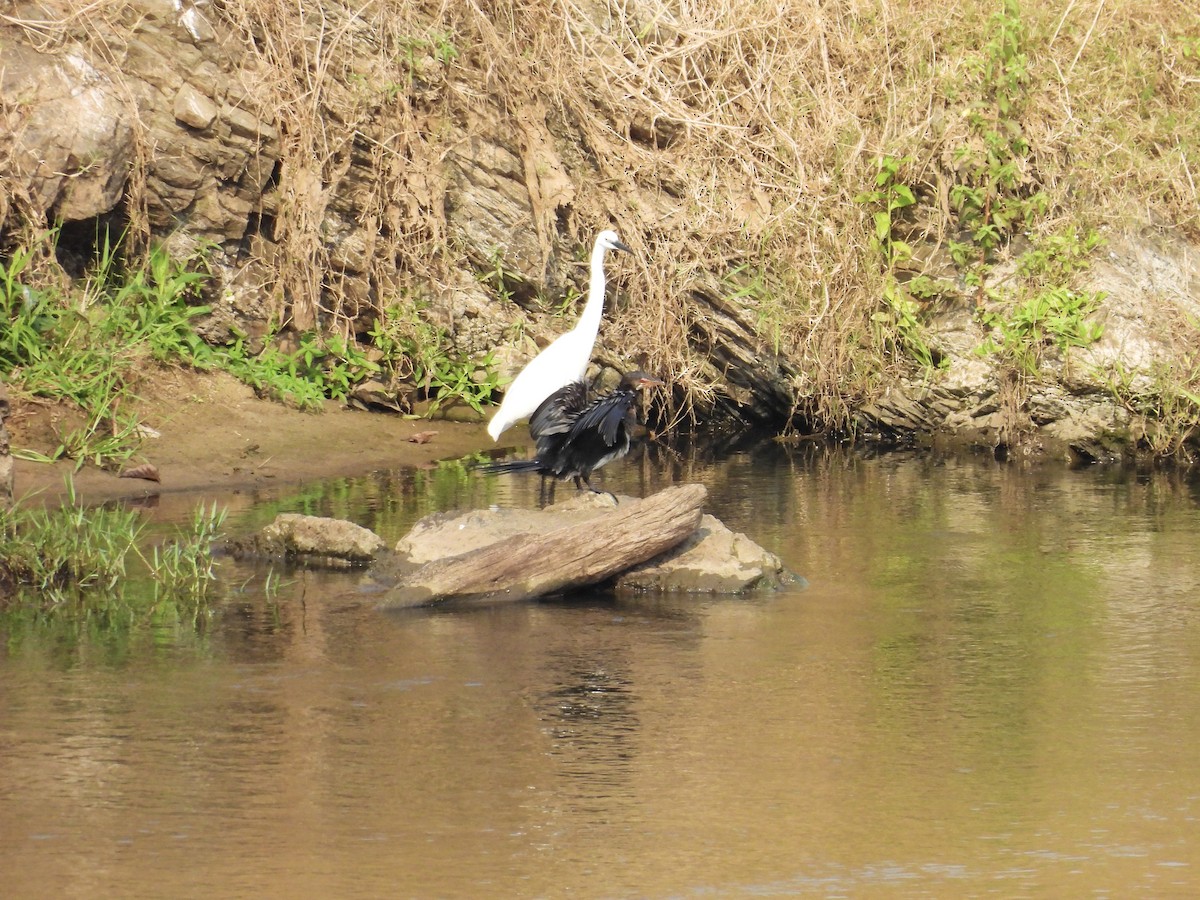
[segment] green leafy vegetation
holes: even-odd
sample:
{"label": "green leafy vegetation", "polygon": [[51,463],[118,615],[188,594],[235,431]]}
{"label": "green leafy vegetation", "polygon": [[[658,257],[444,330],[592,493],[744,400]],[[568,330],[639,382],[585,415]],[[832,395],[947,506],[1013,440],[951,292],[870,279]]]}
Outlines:
{"label": "green leafy vegetation", "polygon": [[[1033,184],[1027,159],[1031,150],[1021,121],[1028,99],[1026,88],[1030,79],[1030,61],[1026,46],[1028,35],[1017,0],[1004,0],[1003,9],[992,16],[992,35],[980,54],[968,57],[964,66],[966,82],[961,88],[971,99],[967,106],[968,139],[953,152],[958,178],[948,192],[960,232],[967,234],[978,253],[978,265],[988,262],[995,250],[1010,239],[1016,227],[1030,225],[1047,210],[1047,199]],[[965,251],[960,243],[958,253],[965,263]]]}
{"label": "green leafy vegetation", "polygon": [[924,367],[934,367],[943,361],[927,341],[927,332],[920,319],[921,308],[915,297],[927,299],[937,291],[936,284],[931,278],[920,276],[905,283],[898,278],[897,268],[912,259],[913,247],[896,236],[896,224],[902,211],[915,205],[917,201],[912,189],[901,180],[900,174],[903,166],[912,162],[911,158],[884,156],[876,160],[877,171],[873,189],[859,194],[855,202],[872,207],[873,231],[870,238],[870,247],[883,258],[885,268],[882,292],[884,308],[872,314],[872,321],[879,329],[881,342],[895,351],[907,355]]}
{"label": "green leafy vegetation", "polygon": [[244,336],[237,338],[230,346],[212,348],[212,364],[228,371],[253,388],[259,393],[300,409],[316,410],[326,399],[345,400],[357,384],[381,370],[359,345],[338,336],[322,336],[312,331],[299,335],[299,347],[293,352],[285,352],[274,340],[275,334],[268,335],[257,353],[249,352]]}
{"label": "green leafy vegetation", "polygon": [[421,315],[426,303],[416,300],[403,305],[389,306],[376,320],[369,333],[371,344],[382,356],[382,374],[387,385],[405,381],[416,385],[419,399],[428,400],[428,414],[432,415],[449,403],[461,401],[480,413],[501,383],[491,350],[478,359],[473,359],[464,354],[448,351],[449,339],[445,331]]}
{"label": "green leafy vegetation", "polygon": [[[979,51],[966,55],[956,80],[942,85],[947,102],[959,104],[966,126],[960,143],[952,149],[953,166],[945,195],[951,218],[944,245],[959,280],[971,295],[978,320],[995,335],[978,348],[981,354],[996,354],[1023,376],[1038,374],[1047,350],[1086,346],[1099,338],[1103,328],[1088,319],[1101,303],[1102,294],[1072,289],[1071,277],[1085,267],[1101,241],[1095,230],[1069,225],[1059,232],[1038,236],[1036,231],[1049,212],[1049,199],[1038,187],[1022,117],[1028,112],[1032,63],[1029,51],[1030,35],[1017,0],[1004,0],[1003,7],[990,17],[990,37]],[[897,269],[909,267],[914,249],[896,234],[902,219],[938,221],[940,213],[931,194],[927,199],[904,182],[904,173],[914,158],[886,155],[877,159],[874,186],[855,199],[873,209],[870,245],[883,263],[883,309],[873,315],[882,342],[928,368],[940,361],[927,342],[922,321],[923,304],[954,292],[954,285],[921,272],[903,279]],[[1016,259],[1016,272],[1000,287],[988,287],[990,272],[1017,235],[1032,234],[1033,246]]]}
{"label": "green leafy vegetation", "polygon": [[1140,443],[1156,456],[1180,459],[1194,459],[1194,443],[1200,435],[1200,360],[1193,345],[1183,352],[1181,361],[1172,364],[1156,363],[1146,372],[1134,373],[1119,364],[1112,378],[1111,389],[1115,397],[1130,411],[1142,419]]}
{"label": "green leafy vegetation", "polygon": [[[0,267],[0,315],[7,326],[0,348],[0,375],[34,396],[68,400],[81,412],[82,422],[62,426],[57,446],[47,459],[66,458],[108,466],[126,461],[141,443],[137,421],[129,407],[140,366],[148,360],[204,365],[212,361],[212,352],[195,333],[190,320],[209,310],[195,303],[205,274],[172,261],[161,247],[151,251],[144,266],[127,272],[113,243],[103,238],[94,267],[68,296],[35,287],[24,277],[35,247],[19,247]],[[43,239],[52,246],[58,234],[52,230]]]}
{"label": "green leafy vegetation", "polygon": [[57,445],[48,453],[22,452],[26,457],[46,461],[67,459],[115,468],[125,463],[138,451],[143,434],[133,409],[146,362],[225,369],[260,393],[303,409],[316,409],[327,399],[344,400],[363,380],[383,373],[394,390],[406,382],[419,397],[430,399],[429,414],[458,399],[480,412],[499,383],[491,355],[474,361],[452,351],[449,335],[421,318],[422,304],[389,307],[369,333],[369,347],[345,337],[307,332],[299,335],[296,349],[285,352],[270,334],[255,353],[244,336],[227,346],[208,346],[195,331],[194,320],[210,311],[201,296],[209,278],[202,253],[185,260],[173,260],[162,246],[153,247],[143,261],[132,261],[123,257],[119,244],[102,235],[93,266],[79,282],[66,290],[34,287],[30,267],[37,251],[53,251],[58,231],[51,230],[37,244],[21,245],[0,261],[0,331],[0,376],[27,395],[66,401],[79,412],[60,426]]}
{"label": "green leafy vegetation", "polygon": [[986,311],[980,313],[981,320],[999,334],[998,338],[988,340],[980,349],[981,354],[998,353],[1015,364],[1023,374],[1034,375],[1039,371],[1044,351],[1051,346],[1063,352],[1072,347],[1083,347],[1099,339],[1103,331],[1102,326],[1086,318],[1100,305],[1103,295],[1097,292],[1080,292],[1059,286],[1040,291],[1017,305],[1007,315]]}
{"label": "green leafy vegetation", "polygon": [[1064,354],[1072,347],[1085,347],[1102,337],[1104,327],[1089,318],[1099,307],[1105,296],[1102,292],[1076,290],[1068,286],[1072,275],[1088,266],[1090,254],[1102,243],[1094,229],[1081,236],[1074,227],[1063,232],[1044,236],[1016,260],[1016,288],[994,292],[998,302],[977,308],[978,319],[995,334],[978,349],[979,354],[998,354],[1022,375],[1033,376],[1040,371],[1045,351],[1052,348]]}
{"label": "green leafy vegetation", "polygon": [[213,502],[208,508],[201,504],[196,507],[189,530],[179,529],[176,538],[153,547],[149,558],[138,554],[147,564],[152,576],[156,603],[168,600],[177,603],[182,599],[195,606],[208,598],[210,587],[216,579],[211,547],[220,536],[226,513]]}

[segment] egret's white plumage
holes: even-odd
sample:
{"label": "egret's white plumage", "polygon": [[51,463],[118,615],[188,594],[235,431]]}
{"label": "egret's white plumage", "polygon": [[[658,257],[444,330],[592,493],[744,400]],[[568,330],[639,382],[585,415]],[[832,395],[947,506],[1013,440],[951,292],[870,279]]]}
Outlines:
{"label": "egret's white plumage", "polygon": [[489,423],[487,430],[494,440],[515,422],[532,414],[549,395],[571,383],[583,379],[597,336],[603,310],[606,282],[603,265],[605,253],[609,250],[631,251],[612,230],[604,230],[597,236],[591,255],[589,290],[587,302],[576,326],[556,339],[529,362],[507,388],[501,405]]}

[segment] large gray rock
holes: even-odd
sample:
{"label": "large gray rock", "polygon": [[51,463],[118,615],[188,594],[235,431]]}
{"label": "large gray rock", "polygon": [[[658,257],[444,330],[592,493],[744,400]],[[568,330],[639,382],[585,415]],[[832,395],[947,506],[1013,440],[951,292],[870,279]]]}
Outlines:
{"label": "large gray rock", "polygon": [[[537,595],[527,588],[533,567],[546,567],[546,576],[538,581],[540,593],[596,582],[598,570],[615,577],[617,590],[650,592],[669,591],[732,593],[775,587],[792,580],[777,557],[742,534],[732,532],[714,516],[698,514],[703,488],[686,486],[700,493],[688,503],[696,503],[696,516],[691,525],[661,553],[650,549],[675,508],[673,494],[684,487],[670,488],[644,500],[623,496],[616,507],[607,495],[583,493],[542,510],[497,509],[435,514],[422,519],[396,546],[397,556],[408,565],[423,565],[425,573],[450,565],[466,571],[470,585],[462,594],[478,593],[490,600]],[[629,539],[605,559],[604,567],[579,568],[576,563],[611,542],[614,535]],[[411,585],[437,595],[439,578],[420,573],[406,576]],[[663,507],[638,518],[638,505],[662,501]],[[534,560],[515,565],[510,557],[531,554]],[[423,603],[425,595],[410,589],[403,594]]]}
{"label": "large gray rock", "polygon": [[701,593],[740,593],[751,590],[774,588],[795,579],[785,569],[781,560],[743,534],[732,531],[714,516],[707,514],[702,517],[700,527],[684,542],[664,555],[632,569],[617,577],[616,588],[620,591],[677,591]]}

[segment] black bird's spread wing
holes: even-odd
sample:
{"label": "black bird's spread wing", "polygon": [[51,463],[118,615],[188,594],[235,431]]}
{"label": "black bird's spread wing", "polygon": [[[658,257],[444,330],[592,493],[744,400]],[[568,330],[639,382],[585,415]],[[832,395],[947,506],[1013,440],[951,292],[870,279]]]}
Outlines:
{"label": "black bird's spread wing", "polygon": [[544,439],[566,434],[580,413],[587,406],[587,389],[584,382],[577,381],[560,388],[548,396],[538,407],[531,416],[529,422],[529,432],[541,450]]}
{"label": "black bird's spread wing", "polygon": [[571,427],[567,442],[570,442],[585,434],[598,434],[606,447],[614,447],[618,442],[621,430],[632,407],[635,397],[634,391],[618,389],[597,398],[580,413]]}
{"label": "black bird's spread wing", "polygon": [[493,463],[483,468],[490,473],[530,471],[558,478],[574,477],[578,486],[581,479],[591,488],[590,475],[595,470],[629,453],[637,420],[635,406],[638,388],[650,383],[662,383],[640,371],[624,375],[617,388],[606,394],[589,398],[586,382],[573,382],[550,394],[530,416],[529,429],[537,447],[535,459]]}

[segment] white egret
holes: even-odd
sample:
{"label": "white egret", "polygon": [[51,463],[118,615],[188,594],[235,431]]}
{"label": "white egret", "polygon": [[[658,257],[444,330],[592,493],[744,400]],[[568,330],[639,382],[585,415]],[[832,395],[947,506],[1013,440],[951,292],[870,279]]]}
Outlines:
{"label": "white egret", "polygon": [[579,490],[585,483],[592,492],[602,493],[591,484],[590,477],[595,470],[626,455],[632,446],[633,431],[637,423],[634,406],[638,391],[650,386],[663,385],[662,381],[639,370],[624,374],[616,389],[588,400],[585,384],[581,381],[574,382],[554,392],[541,403],[530,418],[530,430],[538,448],[534,459],[497,462],[483,467],[489,473],[514,472],[537,472],[543,476],[560,479],[573,478]]}
{"label": "white egret", "polygon": [[500,407],[490,421],[487,430],[494,440],[517,421],[533,413],[548,396],[559,389],[583,379],[597,336],[603,309],[606,285],[604,270],[604,255],[609,250],[631,251],[612,230],[604,230],[597,236],[591,255],[588,299],[578,322],[572,330],[561,335],[532,359],[507,388]]}

